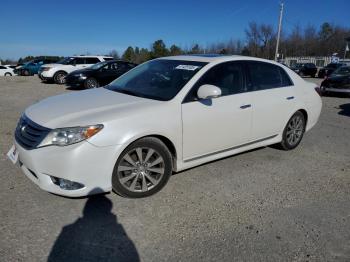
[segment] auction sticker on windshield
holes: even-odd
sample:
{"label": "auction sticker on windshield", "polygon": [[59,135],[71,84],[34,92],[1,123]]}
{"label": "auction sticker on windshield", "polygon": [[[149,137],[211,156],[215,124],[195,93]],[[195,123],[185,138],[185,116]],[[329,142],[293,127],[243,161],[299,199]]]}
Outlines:
{"label": "auction sticker on windshield", "polygon": [[199,66],[189,65],[179,65],[174,69],[186,70],[193,71],[199,68]]}
{"label": "auction sticker on windshield", "polygon": [[18,152],[15,146],[16,145],[13,145],[7,154],[8,158],[14,163],[12,164],[16,164],[18,159]]}

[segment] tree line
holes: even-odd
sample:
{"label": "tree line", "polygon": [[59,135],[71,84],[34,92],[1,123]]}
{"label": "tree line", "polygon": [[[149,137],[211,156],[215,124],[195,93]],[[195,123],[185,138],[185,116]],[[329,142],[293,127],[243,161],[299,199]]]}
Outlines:
{"label": "tree line", "polygon": [[[150,48],[128,46],[121,56],[114,50],[105,55],[139,64],[155,58],[172,55],[191,54],[210,53],[240,55],[244,55],[264,58],[269,59],[273,59],[275,54],[276,40],[277,32],[273,25],[261,23],[250,22],[245,31],[245,39],[233,39],[226,41],[213,43],[206,46],[202,46],[196,43],[189,47],[184,48],[174,44],[167,47],[163,40],[160,39],[155,41]],[[304,27],[296,25],[289,34],[282,32],[280,43],[280,57],[293,56],[329,56],[336,52],[341,58],[344,55],[346,42],[345,39],[350,37],[350,28],[325,22],[318,28],[313,25],[308,25]],[[36,58],[32,56],[28,56],[24,58],[20,58],[18,62],[25,62]],[[8,63],[13,61],[5,61]]]}
{"label": "tree line", "polygon": [[[159,57],[171,55],[210,53],[222,54],[243,55],[251,56],[269,59],[273,59],[275,54],[277,32],[272,25],[266,24],[259,24],[255,22],[250,22],[245,32],[245,39],[232,39],[228,41],[213,43],[204,47],[198,44],[194,44],[189,48],[182,48],[174,44],[167,48],[163,40],[157,40],[152,44],[150,49],[129,46],[124,52],[120,58],[135,63],[141,63],[145,61]],[[336,53],[343,58],[346,43],[345,38],[350,38],[350,28],[332,24],[325,22],[318,29],[313,25],[309,25],[303,28],[299,25],[295,26],[289,34],[282,33],[280,41],[279,58],[290,56],[330,56]],[[110,55],[119,58],[117,52],[113,51]]]}

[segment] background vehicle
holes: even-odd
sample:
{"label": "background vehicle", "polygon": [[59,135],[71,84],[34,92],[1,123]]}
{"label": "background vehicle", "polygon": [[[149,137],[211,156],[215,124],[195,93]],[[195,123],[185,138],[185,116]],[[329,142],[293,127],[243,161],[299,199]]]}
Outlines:
{"label": "background vehicle", "polygon": [[13,68],[11,68],[8,66],[0,65],[0,76],[11,76],[15,75]]}
{"label": "background vehicle", "polygon": [[54,63],[58,61],[60,59],[56,58],[42,58],[38,59],[35,59],[26,63],[23,64],[20,68],[16,69],[16,71],[18,74],[19,75],[26,76],[30,76],[38,73],[40,67],[45,64]]}
{"label": "background vehicle", "polygon": [[347,64],[337,63],[331,63],[327,65],[319,70],[318,75],[319,78],[323,78],[328,76],[332,74],[335,70],[341,67],[346,65]]}
{"label": "background vehicle", "polygon": [[180,171],[211,161],[256,148],[278,143],[282,149],[289,150],[294,149],[301,142],[304,132],[310,130],[318,120],[322,105],[321,98],[315,90],[316,85],[305,81],[291,70],[275,62],[262,59],[240,56],[177,56],[157,59],[145,63],[122,75],[106,87],[68,93],[46,99],[26,109],[17,127],[15,134],[15,147],[22,164],[21,168],[30,179],[44,190],[58,194],[69,196],[80,196],[113,190],[121,195],[129,197],[144,197],[158,192],[167,182],[173,171]]}
{"label": "background vehicle", "polygon": [[16,65],[4,65],[4,66],[14,69],[18,66]]}
{"label": "background vehicle", "polygon": [[298,63],[291,67],[291,68],[293,71],[297,73],[301,76],[308,76],[315,77],[315,76],[317,72],[317,68],[315,64],[311,63]]}
{"label": "background vehicle", "polygon": [[320,90],[322,95],[326,95],[328,93],[333,93],[331,92],[340,93],[346,93],[350,95],[350,66],[344,66],[337,69],[328,77],[324,80],[321,84]]}
{"label": "background vehicle", "polygon": [[97,63],[109,60],[113,60],[113,57],[99,56],[70,56],[72,57],[67,57],[53,64],[48,64],[41,67],[38,73],[39,78],[40,78],[44,81],[53,81],[58,84],[65,84],[65,77],[70,73],[76,70],[85,68]]}
{"label": "background vehicle", "polygon": [[119,60],[112,60],[98,63],[94,65],[84,69],[74,71],[66,76],[66,84],[71,87],[78,87],[82,86],[85,88],[94,88],[108,84],[123,74],[136,66],[136,64],[131,63]]}

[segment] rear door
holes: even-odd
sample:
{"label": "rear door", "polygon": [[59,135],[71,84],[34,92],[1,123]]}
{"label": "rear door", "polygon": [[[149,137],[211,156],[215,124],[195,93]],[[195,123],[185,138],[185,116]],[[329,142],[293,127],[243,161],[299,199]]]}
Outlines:
{"label": "rear door", "polygon": [[246,64],[249,78],[248,79],[248,87],[252,95],[252,107],[253,111],[252,120],[252,140],[254,141],[264,139],[268,139],[281,133],[283,130],[290,116],[295,109],[296,99],[298,99],[295,94],[292,81],[282,67],[270,63],[254,61],[247,61]]}
{"label": "rear door", "polygon": [[[207,71],[193,87],[184,100],[182,106],[183,136],[183,151],[184,161],[190,161],[213,154],[232,149],[232,147],[238,146],[249,142],[250,138],[252,109],[251,108],[251,95],[246,90],[244,68],[242,62],[227,62],[215,66]],[[204,84],[210,84],[221,88],[222,94],[219,98],[200,100],[197,97],[198,88]]]}

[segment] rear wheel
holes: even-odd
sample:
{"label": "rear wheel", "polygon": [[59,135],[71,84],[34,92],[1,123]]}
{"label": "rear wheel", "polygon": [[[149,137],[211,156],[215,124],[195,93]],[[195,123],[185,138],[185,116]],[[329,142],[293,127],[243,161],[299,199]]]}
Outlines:
{"label": "rear wheel", "polygon": [[287,124],[285,128],[282,136],[282,140],[280,144],[281,148],[285,150],[289,150],[293,149],[297,147],[301,141],[304,133],[305,131],[306,123],[304,115],[299,111],[297,111],[290,119]]}
{"label": "rear wheel", "polygon": [[68,73],[64,72],[60,71],[60,72],[55,73],[54,78],[54,82],[57,84],[65,84],[66,80],[65,78],[67,74]]}
{"label": "rear wheel", "polygon": [[160,139],[150,137],[141,139],[133,143],[124,150],[118,159],[113,171],[112,180],[112,186],[114,191],[123,196],[133,198],[139,198],[149,196],[161,190],[167,183],[172,173],[172,156],[168,149]]}
{"label": "rear wheel", "polygon": [[29,70],[23,70],[23,75],[25,76],[29,76],[30,74]]}
{"label": "rear wheel", "polygon": [[95,88],[99,87],[99,83],[98,82],[95,78],[91,77],[89,77],[89,78],[85,80],[84,85],[85,88],[88,89]]}

